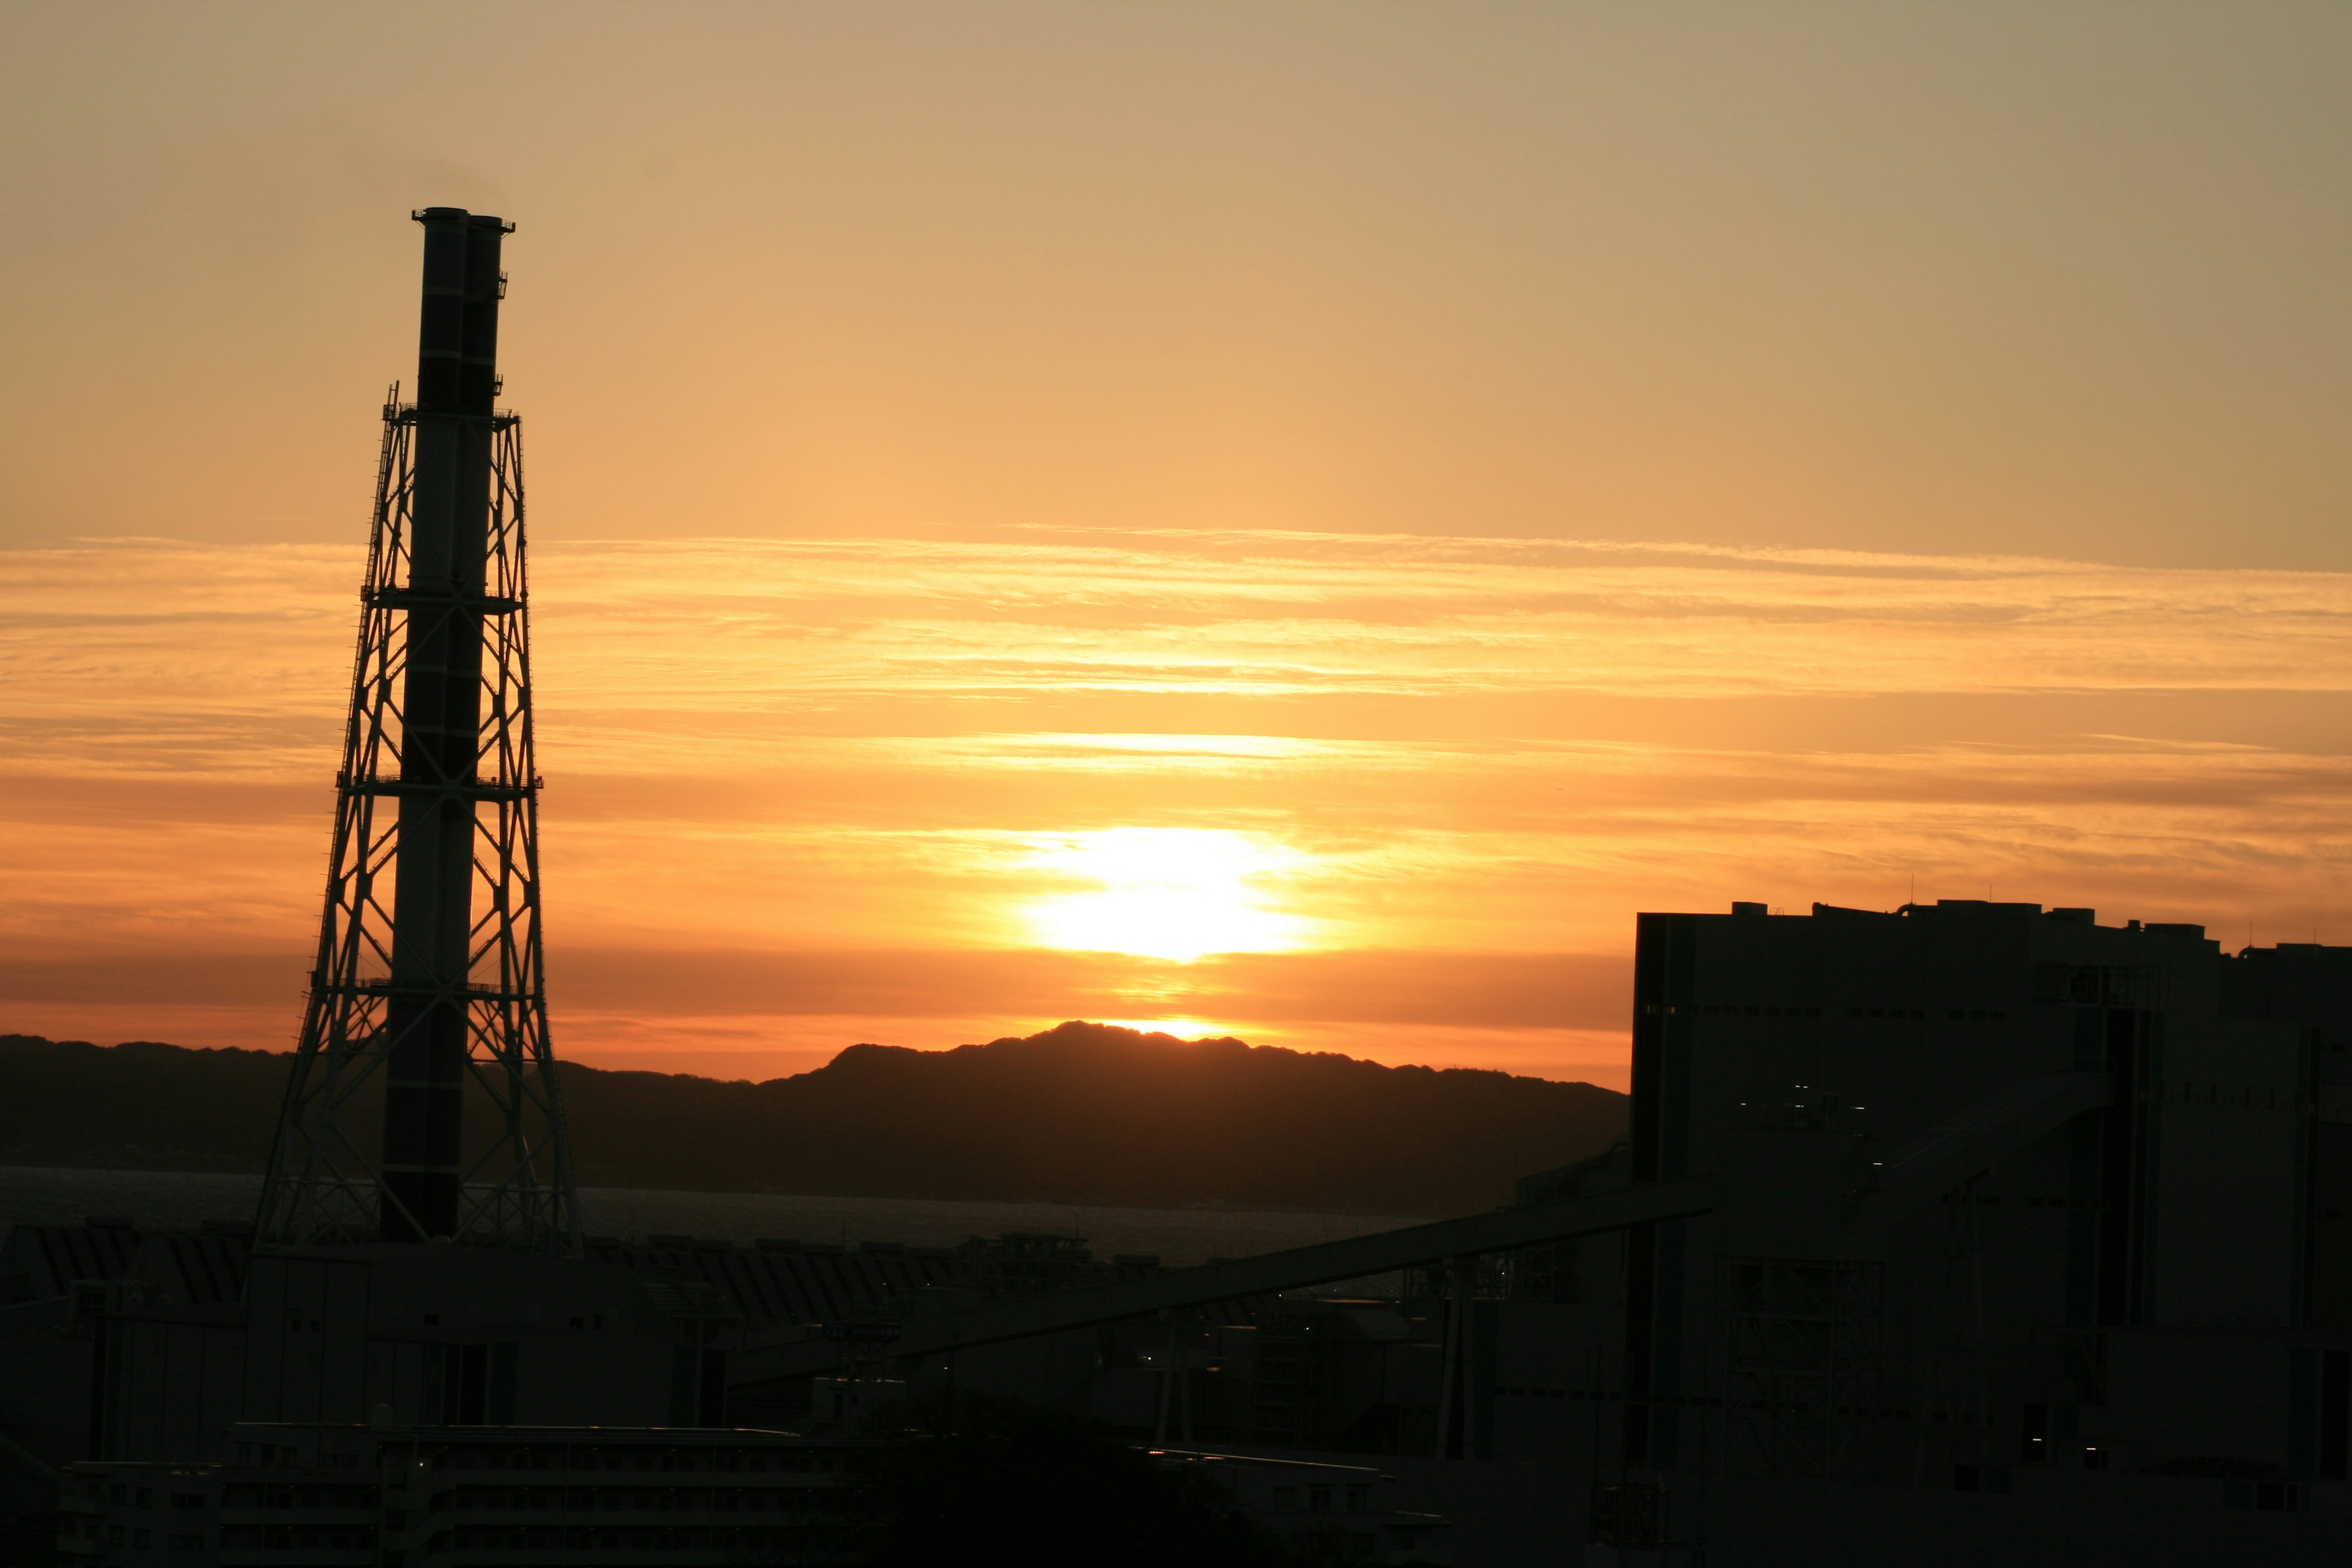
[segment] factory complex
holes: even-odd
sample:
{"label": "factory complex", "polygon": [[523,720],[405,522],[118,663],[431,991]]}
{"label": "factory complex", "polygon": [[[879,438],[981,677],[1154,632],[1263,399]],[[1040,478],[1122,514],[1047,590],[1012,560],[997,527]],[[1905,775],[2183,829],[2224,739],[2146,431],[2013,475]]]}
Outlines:
{"label": "factory complex", "polygon": [[856,1563],[884,1527],[869,1478],[908,1436],[902,1413],[957,1394],[1019,1401],[1090,1420],[1312,1562],[1667,1568],[2005,1564],[2303,1564],[2352,1555],[2352,949],[2289,944],[2231,953],[2191,924],[2100,924],[2093,910],[1985,901],[1637,917],[1629,1136],[1601,1157],[1530,1176],[1495,1211],[1190,1268],[1094,1254],[1070,1237],[1005,1235],[948,1247],[597,1236],[574,1191],[543,978],[520,420],[495,406],[501,220],[429,207],[416,397],[389,400],[328,885],[305,1021],[257,1213],[182,1232],[111,1220],[15,1226],[0,1242],[0,1563],[415,1567]]}

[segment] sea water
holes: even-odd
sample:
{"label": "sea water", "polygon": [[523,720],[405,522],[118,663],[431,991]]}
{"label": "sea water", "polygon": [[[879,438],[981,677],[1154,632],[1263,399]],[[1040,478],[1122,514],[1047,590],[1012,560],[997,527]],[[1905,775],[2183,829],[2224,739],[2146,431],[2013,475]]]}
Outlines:
{"label": "sea water", "polygon": [[[1171,1268],[1197,1264],[1213,1257],[1238,1258],[1423,1223],[1412,1217],[1201,1208],[1167,1209],[1028,1203],[842,1197],[598,1188],[581,1189],[583,1231],[632,1238],[672,1234],[748,1242],[765,1237],[840,1244],[877,1241],[919,1246],[954,1246],[971,1237],[994,1237],[1010,1231],[1045,1232],[1085,1238],[1096,1255],[1151,1254]],[[0,1227],[8,1223],[78,1223],[91,1215],[121,1216],[143,1226],[192,1228],[206,1219],[249,1219],[258,1200],[259,1178],[254,1175],[0,1166]]]}

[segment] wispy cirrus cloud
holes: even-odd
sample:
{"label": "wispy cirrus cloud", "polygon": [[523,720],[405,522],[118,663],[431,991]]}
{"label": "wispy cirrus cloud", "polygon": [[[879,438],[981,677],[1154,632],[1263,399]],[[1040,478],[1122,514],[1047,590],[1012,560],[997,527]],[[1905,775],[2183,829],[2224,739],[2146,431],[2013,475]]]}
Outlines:
{"label": "wispy cirrus cloud", "polygon": [[[1034,531],[1010,542],[695,541],[546,544],[535,553],[533,609],[556,949],[641,951],[689,978],[728,953],[784,954],[756,986],[651,985],[591,1010],[612,1050],[723,1035],[743,1052],[850,1026],[929,1045],[1024,1017],[1164,1013],[1405,1057],[1435,1048],[1616,1077],[1590,1009],[1500,1020],[1463,1000],[1452,1023],[1391,997],[1385,1047],[1360,984],[1307,985],[1283,966],[1369,952],[1441,998],[1466,954],[1619,963],[1639,907],[1717,907],[1731,896],[1889,906],[1908,894],[2037,898],[2296,935],[2339,921],[2352,732],[2352,577],[2326,574],[2145,570],[2054,561],[1394,536]],[[42,963],[139,952],[299,952],[308,941],[348,674],[357,551],[130,541],[0,556],[0,805],[18,848],[0,873],[0,932]],[[1189,990],[1139,957],[1034,965],[1034,906],[1071,874],[1039,863],[1039,837],[1121,831],[1193,832],[1266,848],[1255,890],[1312,951],[1195,965]],[[885,1002],[845,1003],[790,954],[929,952]]]}

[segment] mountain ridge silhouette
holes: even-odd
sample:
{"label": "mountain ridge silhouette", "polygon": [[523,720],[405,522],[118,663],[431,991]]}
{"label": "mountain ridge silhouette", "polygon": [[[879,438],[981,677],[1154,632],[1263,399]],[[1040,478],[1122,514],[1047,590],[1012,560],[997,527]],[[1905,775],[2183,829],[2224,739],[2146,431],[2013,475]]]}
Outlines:
{"label": "mountain ridge silhouette", "polygon": [[[1399,1067],[1219,1037],[1193,1041],[1076,1020],[1042,1032],[934,1052],[861,1042],[810,1072],[759,1082],[560,1064],[577,1178],[583,1185],[837,1195],[1435,1215],[1471,1212],[1507,1200],[1517,1178],[1597,1152],[1624,1133],[1627,1097],[1605,1089],[1480,1069]],[[287,1076],[287,1054],[131,1042],[112,1047],[0,1035],[0,1164],[257,1172],[265,1162]]]}

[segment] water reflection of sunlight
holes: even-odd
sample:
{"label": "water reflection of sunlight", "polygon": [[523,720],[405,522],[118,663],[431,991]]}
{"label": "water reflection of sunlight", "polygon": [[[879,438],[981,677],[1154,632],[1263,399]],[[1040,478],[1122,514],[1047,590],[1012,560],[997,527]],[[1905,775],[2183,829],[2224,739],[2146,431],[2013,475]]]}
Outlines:
{"label": "water reflection of sunlight", "polygon": [[1302,858],[1295,853],[1251,835],[1222,830],[1160,828],[1118,828],[1033,841],[1036,866],[1097,884],[1097,890],[1055,896],[1034,903],[1025,911],[1038,940],[1047,946],[1079,951],[1118,952],[1188,963],[1211,952],[1282,951],[1305,944],[1307,921],[1271,907],[1262,884]]}

